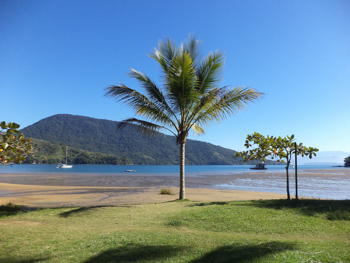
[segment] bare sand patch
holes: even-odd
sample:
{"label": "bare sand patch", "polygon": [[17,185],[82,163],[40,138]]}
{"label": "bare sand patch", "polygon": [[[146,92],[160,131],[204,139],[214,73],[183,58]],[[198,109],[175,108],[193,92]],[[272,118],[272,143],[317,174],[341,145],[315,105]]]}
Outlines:
{"label": "bare sand patch", "polygon": [[[109,205],[132,204],[154,203],[178,200],[177,194],[173,195],[160,195],[160,188],[150,187],[83,187],[61,186],[48,186],[26,185],[0,183],[0,189],[8,193],[0,196],[0,204],[5,204],[9,202],[29,207],[55,207],[78,206],[102,206]],[[201,201],[205,202],[214,201],[253,200],[264,199],[276,199],[285,198],[285,195],[281,194],[228,190],[220,190],[200,188],[186,188],[186,197],[193,201]],[[172,188],[175,194],[178,192],[178,188]]]}

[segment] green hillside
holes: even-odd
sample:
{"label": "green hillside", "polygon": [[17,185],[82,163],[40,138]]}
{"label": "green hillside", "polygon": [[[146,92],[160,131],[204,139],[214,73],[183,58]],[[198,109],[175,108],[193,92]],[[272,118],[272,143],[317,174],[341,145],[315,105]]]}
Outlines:
{"label": "green hillside", "polygon": [[[66,146],[61,143],[46,141],[44,140],[34,139],[32,140],[33,150],[34,148],[33,154],[27,157],[24,163],[50,164],[65,163],[66,155]],[[112,164],[117,165],[130,164],[134,163],[130,159],[111,155],[100,153],[96,153],[69,147],[68,163],[73,164]]]}
{"label": "green hillside", "polygon": [[[179,148],[176,144],[174,137],[159,133],[158,136],[148,137],[139,133],[135,130],[131,128],[116,132],[117,122],[113,121],[65,114],[59,114],[41,120],[34,124],[21,130],[26,137],[59,143],[77,149],[90,152],[112,155],[135,164],[170,165],[174,165],[179,163]],[[188,140],[186,144],[186,164],[191,165],[219,165],[242,164],[242,158],[233,158],[235,151],[204,142],[192,140]]]}

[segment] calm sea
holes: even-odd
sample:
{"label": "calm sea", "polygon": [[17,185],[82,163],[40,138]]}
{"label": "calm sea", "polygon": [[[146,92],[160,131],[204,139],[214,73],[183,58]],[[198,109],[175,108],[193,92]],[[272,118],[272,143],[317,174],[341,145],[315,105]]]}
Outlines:
{"label": "calm sea", "polygon": [[[163,175],[172,175],[175,173],[179,173],[179,165],[75,165],[70,169],[56,169],[57,165],[43,165],[23,164],[21,165],[16,165],[4,167],[0,166],[0,173],[96,173],[100,174],[103,173],[114,174],[125,173],[126,170],[136,170],[136,173],[142,174]],[[186,173],[191,173],[211,174],[214,172],[219,174],[240,173],[243,171],[253,171],[249,169],[253,165],[186,165]],[[298,169],[345,169],[341,167],[334,167],[327,165],[298,165]],[[267,165],[268,171],[285,171],[284,165]]]}
{"label": "calm sea", "polygon": [[[268,165],[266,171],[254,171],[264,173],[264,176],[258,178],[244,177],[244,173],[253,172],[250,169],[251,165],[216,165],[194,166],[186,165],[186,177],[209,175],[229,175],[230,177],[226,183],[214,184],[209,188],[217,189],[238,190],[279,193],[285,194],[285,190],[286,184],[284,180],[277,176],[277,172],[285,172],[284,165]],[[58,169],[56,165],[14,165],[12,166],[0,167],[0,174],[22,173],[63,174],[85,173],[90,174],[126,175],[126,170],[135,170],[131,175],[174,176],[179,174],[179,166],[175,165],[75,165],[70,169]],[[333,175],[328,171],[324,171],[331,176],[319,177],[305,177],[298,182],[299,196],[319,198],[340,199],[338,200],[350,199],[350,177],[345,174],[339,176]],[[330,169],[349,170],[348,168],[334,167],[327,165],[299,165],[298,170]],[[291,178],[290,186],[291,194],[294,195],[294,182]],[[290,169],[291,177],[294,175],[294,169]]]}

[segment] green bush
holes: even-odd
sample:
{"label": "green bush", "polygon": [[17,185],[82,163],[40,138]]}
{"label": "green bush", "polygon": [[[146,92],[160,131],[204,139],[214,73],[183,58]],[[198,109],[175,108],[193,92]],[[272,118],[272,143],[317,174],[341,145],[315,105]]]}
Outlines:
{"label": "green bush", "polygon": [[169,188],[163,188],[160,190],[160,194],[165,195],[174,195],[173,191]]}

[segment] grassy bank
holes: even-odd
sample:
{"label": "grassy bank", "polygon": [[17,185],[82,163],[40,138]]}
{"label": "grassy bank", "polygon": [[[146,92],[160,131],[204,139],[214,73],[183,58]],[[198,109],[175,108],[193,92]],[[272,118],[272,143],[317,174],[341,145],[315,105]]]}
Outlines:
{"label": "grassy bank", "polygon": [[12,207],[7,211],[4,205],[0,211],[0,262],[163,262],[350,262],[350,201],[301,200],[297,203],[284,200],[268,201],[199,203],[189,201],[114,207],[94,207],[47,209],[23,212]]}

